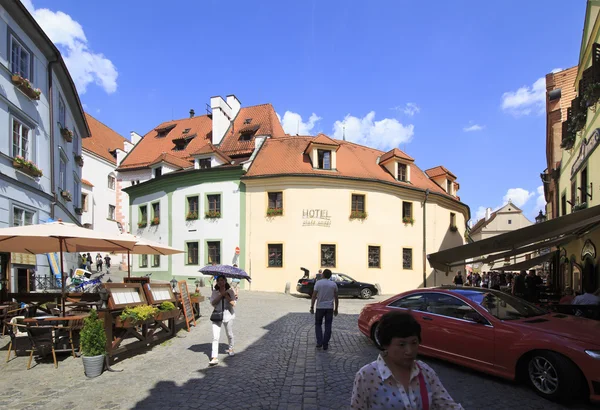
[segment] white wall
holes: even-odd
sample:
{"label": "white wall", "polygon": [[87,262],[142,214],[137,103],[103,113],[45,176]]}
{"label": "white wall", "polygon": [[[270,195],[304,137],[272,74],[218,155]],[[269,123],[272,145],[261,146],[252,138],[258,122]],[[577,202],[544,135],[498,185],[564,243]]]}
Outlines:
{"label": "white wall", "polygon": [[115,188],[116,188],[116,174],[113,164],[97,156],[93,153],[86,150],[83,154],[84,158],[83,178],[92,183],[94,187],[92,197],[88,199],[88,210],[83,216],[87,222],[91,217],[94,231],[118,234],[119,230],[115,220],[109,220],[109,205],[114,205],[116,210],[116,189],[110,189],[108,186],[108,177],[111,173],[115,178]]}

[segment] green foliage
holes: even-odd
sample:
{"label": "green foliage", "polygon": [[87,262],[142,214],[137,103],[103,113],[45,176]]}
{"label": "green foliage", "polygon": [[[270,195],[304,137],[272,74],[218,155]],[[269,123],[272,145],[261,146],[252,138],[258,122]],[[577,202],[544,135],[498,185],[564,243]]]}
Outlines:
{"label": "green foliage", "polygon": [[367,212],[361,211],[351,211],[350,218],[351,219],[364,219],[368,217]]}
{"label": "green foliage", "polygon": [[281,208],[268,208],[267,211],[267,216],[279,216],[283,215],[283,209]]}
{"label": "green foliage", "polygon": [[415,220],[411,217],[403,217],[403,220],[402,220],[405,225],[409,224],[414,225]]}
{"label": "green foliage", "polygon": [[162,302],[160,306],[157,308],[161,311],[170,311],[175,310],[176,307],[175,306],[172,302],[166,301],[164,302]]}
{"label": "green foliage", "polygon": [[120,317],[123,322],[129,319],[136,322],[142,322],[154,317],[158,313],[158,309],[152,306],[146,305],[139,305],[141,306],[129,307],[125,308]]}
{"label": "green foliage", "polygon": [[96,310],[91,310],[90,315],[84,319],[84,325],[80,333],[80,342],[82,354],[85,356],[96,356],[105,354],[106,336],[104,329],[104,324],[103,320],[98,318]]}

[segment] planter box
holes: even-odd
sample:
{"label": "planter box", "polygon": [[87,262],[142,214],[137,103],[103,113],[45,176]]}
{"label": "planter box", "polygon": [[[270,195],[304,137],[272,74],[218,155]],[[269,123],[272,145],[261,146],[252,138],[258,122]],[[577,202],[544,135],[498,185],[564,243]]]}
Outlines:
{"label": "planter box", "polygon": [[73,138],[73,134],[69,129],[65,128],[61,128],[61,134],[66,141],[68,142],[72,142]]}
{"label": "planter box", "polygon": [[167,320],[172,318],[176,318],[180,315],[180,310],[177,308],[170,311],[159,311],[159,312],[156,317],[156,320],[159,321]]}
{"label": "planter box", "polygon": [[15,161],[13,161],[13,168],[18,169],[22,172],[26,174],[35,178],[41,177],[42,173],[39,171],[37,171]]}
{"label": "planter box", "polygon": [[72,201],[72,196],[69,192],[65,191],[62,191],[61,194],[62,197],[68,202]]}
{"label": "planter box", "polygon": [[75,209],[75,213],[79,215],[82,215],[84,211],[83,208],[77,207]]}
{"label": "planter box", "polygon": [[34,89],[28,86],[28,82],[19,76],[17,75],[12,75],[12,81],[25,95],[34,100],[39,100],[40,98],[41,93],[36,92]]}
{"label": "planter box", "polygon": [[190,302],[195,304],[199,304],[201,302],[205,300],[204,296],[198,295],[200,296],[190,296]]}
{"label": "planter box", "polygon": [[271,209],[267,209],[266,215],[269,217],[278,216],[282,216],[283,214],[283,209],[281,209],[269,208]]}
{"label": "planter box", "polygon": [[75,162],[76,162],[78,166],[83,167],[84,163],[83,157],[75,157]]}
{"label": "planter box", "polygon": [[116,318],[115,322],[115,326],[119,328],[132,328],[137,326],[141,326],[141,325],[154,323],[155,319],[156,318],[151,318],[145,321],[137,321],[130,318],[129,318],[124,321],[122,320],[120,316]]}

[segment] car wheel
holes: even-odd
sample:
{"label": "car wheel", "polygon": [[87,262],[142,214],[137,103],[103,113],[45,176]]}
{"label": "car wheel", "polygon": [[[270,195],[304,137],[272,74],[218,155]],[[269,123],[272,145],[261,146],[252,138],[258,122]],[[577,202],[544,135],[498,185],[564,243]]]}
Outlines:
{"label": "car wheel", "polygon": [[372,340],[377,348],[382,349],[379,339],[378,333],[379,325],[379,321],[372,326],[371,337]]}
{"label": "car wheel", "polygon": [[527,372],[529,381],[537,394],[547,399],[554,401],[566,401],[577,395],[582,384],[581,374],[578,368],[567,358],[557,353],[541,351],[543,352],[535,352],[529,359],[527,365]]}
{"label": "car wheel", "polygon": [[367,288],[363,288],[360,292],[360,297],[363,299],[368,299],[372,297],[372,293],[371,289]]}

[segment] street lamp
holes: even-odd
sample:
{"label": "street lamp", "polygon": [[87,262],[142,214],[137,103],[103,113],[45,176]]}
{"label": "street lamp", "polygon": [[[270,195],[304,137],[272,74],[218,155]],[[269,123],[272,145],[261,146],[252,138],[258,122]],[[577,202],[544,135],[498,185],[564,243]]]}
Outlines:
{"label": "street lamp", "polygon": [[538,224],[546,221],[547,219],[546,215],[543,214],[541,210],[540,210],[539,214],[535,219],[536,223],[538,223]]}

